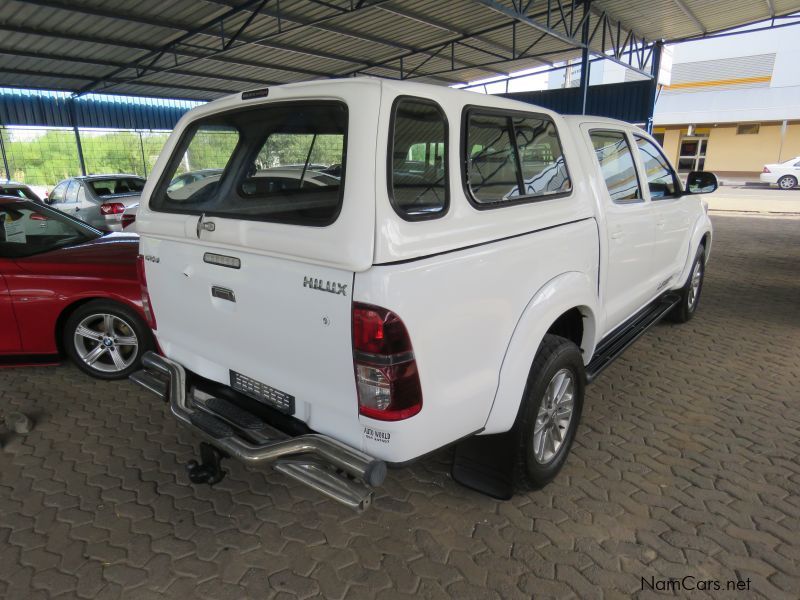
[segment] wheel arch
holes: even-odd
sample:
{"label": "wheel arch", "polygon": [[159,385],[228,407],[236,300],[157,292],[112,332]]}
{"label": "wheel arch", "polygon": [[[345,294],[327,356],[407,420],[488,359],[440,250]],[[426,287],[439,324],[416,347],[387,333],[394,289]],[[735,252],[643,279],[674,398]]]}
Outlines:
{"label": "wheel arch", "polygon": [[687,250],[686,260],[683,268],[679,276],[674,285],[680,287],[684,285],[688,278],[697,253],[697,249],[702,245],[704,248],[704,261],[708,263],[710,256],[713,238],[713,232],[711,222],[707,215],[696,221],[690,239],[690,244]]}
{"label": "wheel arch", "polygon": [[595,349],[597,330],[597,290],[590,277],[580,272],[568,272],[556,277],[540,288],[526,306],[515,328],[505,354],[500,370],[497,391],[484,428],[486,434],[508,431],[512,427],[517,415],[531,367],[544,337],[548,333],[555,333],[576,341],[582,353],[584,364],[588,363]]}

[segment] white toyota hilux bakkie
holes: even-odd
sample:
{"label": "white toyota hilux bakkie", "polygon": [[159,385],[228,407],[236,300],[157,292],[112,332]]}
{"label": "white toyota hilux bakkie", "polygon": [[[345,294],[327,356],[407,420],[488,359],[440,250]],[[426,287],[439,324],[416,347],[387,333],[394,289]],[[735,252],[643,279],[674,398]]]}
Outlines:
{"label": "white toyota hilux bakkie", "polygon": [[717,188],[713,174],[693,171],[685,187],[655,141],[637,126],[601,117],[564,117],[539,107],[507,99],[410,82],[357,78],[293,84],[245,92],[200,106],[184,116],[169,139],[146,186],[137,215],[143,300],[162,353],[149,353],[134,380],[167,401],[174,416],[202,438],[200,460],[187,466],[191,481],[214,483],[223,476],[219,461],[226,457],[271,467],[355,509],[367,508],[389,465],[400,465],[454,444],[453,477],[465,485],[500,498],[548,483],[564,464],[578,425],[586,384],[662,316],[685,322],[696,312],[711,244],[711,224],[699,195]]}

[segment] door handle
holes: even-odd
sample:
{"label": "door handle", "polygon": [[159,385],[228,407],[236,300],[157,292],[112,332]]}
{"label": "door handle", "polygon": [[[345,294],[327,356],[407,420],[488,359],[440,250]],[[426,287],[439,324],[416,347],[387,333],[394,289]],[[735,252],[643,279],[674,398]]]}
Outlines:
{"label": "door handle", "polygon": [[617,240],[622,238],[623,236],[623,232],[621,231],[615,231],[611,233],[611,239]]}
{"label": "door handle", "polygon": [[215,223],[210,221],[203,222],[206,214],[202,213],[199,218],[197,223],[196,230],[196,234],[199,240],[201,232],[203,230],[211,232],[215,231]]}
{"label": "door handle", "polygon": [[664,229],[666,221],[659,221],[656,223],[656,227],[659,229]]}

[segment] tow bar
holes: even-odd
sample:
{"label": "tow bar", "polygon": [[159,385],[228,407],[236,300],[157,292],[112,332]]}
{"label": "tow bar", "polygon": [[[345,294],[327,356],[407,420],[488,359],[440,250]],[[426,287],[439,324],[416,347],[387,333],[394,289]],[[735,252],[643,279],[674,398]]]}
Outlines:
{"label": "tow bar", "polygon": [[187,463],[186,468],[189,478],[192,483],[213,485],[221,481],[227,473],[221,466],[222,459],[229,456],[222,452],[212,445],[205,442],[200,442],[200,464],[196,460],[192,460]]}

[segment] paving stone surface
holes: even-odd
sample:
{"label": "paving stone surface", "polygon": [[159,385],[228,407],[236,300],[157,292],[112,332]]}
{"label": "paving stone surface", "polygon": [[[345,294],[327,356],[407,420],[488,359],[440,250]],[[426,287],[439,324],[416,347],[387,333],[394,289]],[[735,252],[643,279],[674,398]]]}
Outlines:
{"label": "paving stone surface", "polygon": [[[229,477],[213,488],[190,486],[183,465],[194,456],[192,435],[176,426],[163,405],[128,382],[106,383],[87,378],[71,366],[0,370],[0,411],[25,410],[37,419],[35,430],[24,438],[3,434],[4,447],[0,454],[0,598],[209,598],[564,598],[757,597],[798,600],[800,587],[800,219],[715,217],[716,236],[699,313],[689,325],[657,325],[590,387],[576,445],[560,477],[543,490],[500,503],[458,486],[448,475],[450,454],[444,451],[409,468],[391,471],[371,510],[359,516],[272,471],[262,472],[228,462]],[[641,579],[655,582],[676,578],[700,588],[705,580],[749,582],[749,590],[732,593],[712,591],[653,592]]]}

